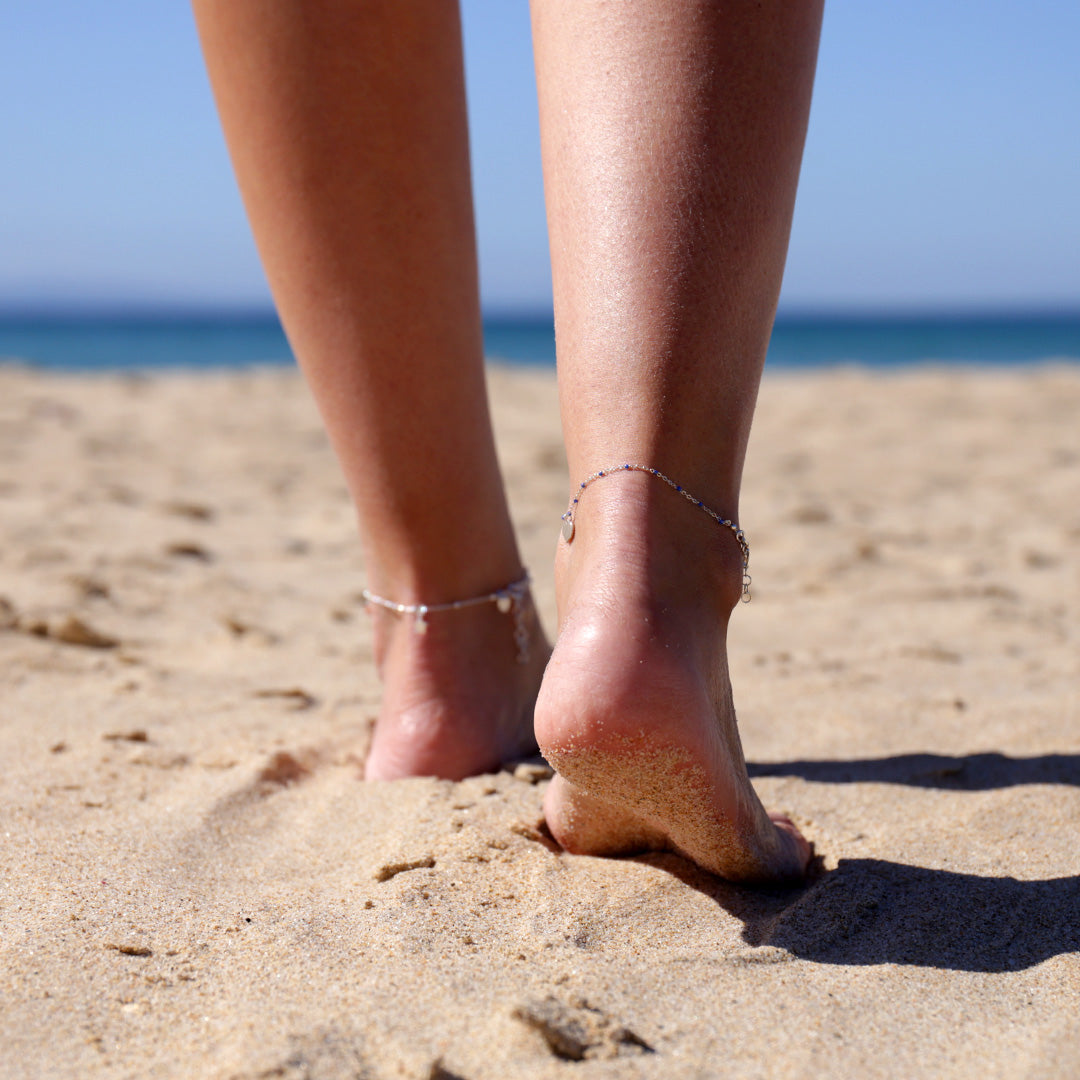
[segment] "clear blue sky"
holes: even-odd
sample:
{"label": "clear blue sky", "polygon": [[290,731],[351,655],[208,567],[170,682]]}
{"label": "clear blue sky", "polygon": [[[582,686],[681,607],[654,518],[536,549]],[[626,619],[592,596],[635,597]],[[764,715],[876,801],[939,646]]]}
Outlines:
{"label": "clear blue sky", "polygon": [[[827,7],[814,106],[782,303],[789,308],[1080,306],[1080,4],[1075,0],[910,0],[903,4],[834,0]],[[37,304],[253,305],[269,302],[229,168],[186,5],[129,0],[92,4],[79,0],[10,1],[0,16],[0,307]],[[550,296],[527,5],[524,0],[463,0],[483,291],[487,308],[547,308]]]}

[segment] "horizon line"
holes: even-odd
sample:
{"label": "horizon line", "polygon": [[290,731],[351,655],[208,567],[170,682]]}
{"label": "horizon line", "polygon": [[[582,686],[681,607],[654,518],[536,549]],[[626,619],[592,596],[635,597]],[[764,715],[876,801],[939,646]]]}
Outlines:
{"label": "horizon line", "polygon": [[[824,321],[954,321],[966,319],[992,320],[1039,319],[1080,319],[1079,299],[1071,302],[1041,303],[1014,301],[936,303],[932,304],[896,302],[884,303],[815,304],[795,303],[780,306],[776,315],[776,324]],[[57,303],[7,304],[0,301],[0,322],[154,322],[246,323],[279,321],[275,307],[265,304],[125,303]],[[511,322],[540,324],[553,323],[554,317],[551,307],[539,305],[498,305],[481,310],[484,324]]]}

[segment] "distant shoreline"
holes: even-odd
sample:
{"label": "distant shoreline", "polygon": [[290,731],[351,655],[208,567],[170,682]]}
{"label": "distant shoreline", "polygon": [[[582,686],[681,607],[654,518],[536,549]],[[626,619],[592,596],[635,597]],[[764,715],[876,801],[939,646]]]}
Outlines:
{"label": "distant shoreline", "polygon": [[[1049,361],[1080,362],[1080,310],[1026,310],[983,312],[960,310],[928,312],[780,312],[775,326],[768,357],[769,369],[824,368],[853,364],[873,368],[895,368],[922,364],[1020,366]],[[0,313],[0,361],[17,360],[35,367],[61,371],[243,368],[258,364],[291,364],[291,350],[274,312],[263,309],[236,309],[228,311],[44,310]],[[501,312],[484,317],[485,356],[516,365],[551,367],[555,361],[554,327],[550,313],[528,312],[517,314]]]}

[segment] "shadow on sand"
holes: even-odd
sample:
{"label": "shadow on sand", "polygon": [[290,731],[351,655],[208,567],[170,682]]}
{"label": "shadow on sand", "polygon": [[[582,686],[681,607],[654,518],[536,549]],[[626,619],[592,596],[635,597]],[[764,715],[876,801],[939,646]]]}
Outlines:
{"label": "shadow on sand", "polygon": [[768,763],[747,763],[750,778],[775,777],[796,777],[818,783],[853,783],[874,782],[957,790],[989,790],[1029,784],[1055,784],[1080,786],[1080,754],[1054,754],[1025,758],[1014,758],[994,752],[960,756],[952,756],[927,753],[851,761],[799,761]]}
{"label": "shadow on sand", "polygon": [[743,940],[754,946],[773,946],[812,962],[843,965],[899,964],[949,970],[994,973],[1024,970],[1056,955],[1080,951],[1080,876],[1025,882],[1008,877],[988,877],[930,869],[876,859],[843,859],[835,870],[821,873],[808,885],[796,890],[755,890],[728,884],[672,854],[640,856],[706,895],[744,923]]}
{"label": "shadow on sand", "polygon": [[[643,856],[709,897],[744,923],[743,938],[749,945],[779,947],[799,958],[821,963],[855,965],[896,964],[975,972],[1021,971],[1059,954],[1080,952],[1080,875],[1033,882],[931,869],[877,859],[842,859],[835,870],[819,873],[798,890],[752,890],[725,883],[673,855]],[[888,783],[953,790],[989,790],[1027,784],[1080,785],[1080,754],[1056,754],[1016,759],[995,752],[955,757],[928,753],[851,761],[800,761],[747,765],[751,778],[793,776],[820,783]]]}

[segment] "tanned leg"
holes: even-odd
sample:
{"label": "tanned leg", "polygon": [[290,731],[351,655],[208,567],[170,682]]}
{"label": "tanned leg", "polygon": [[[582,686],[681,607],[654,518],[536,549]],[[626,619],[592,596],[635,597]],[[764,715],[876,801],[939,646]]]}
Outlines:
{"label": "tanned leg", "polygon": [[[572,481],[614,464],[641,461],[663,471],[724,517],[738,521],[740,480],[753,409],[781,281],[810,100],[821,13],[817,0],[769,0],[759,3],[707,0],[532,0],[546,195],[552,248],[561,407]],[[741,592],[741,554],[732,535],[656,478],[626,470],[591,484],[578,505],[573,543],[560,541],[555,564],[561,628],[537,705],[537,738],[557,772],[544,805],[552,833],[569,851],[602,854],[671,847],[729,880],[796,880],[806,868],[811,848],[788,819],[767,814],[750,785],[739,740],[726,660],[726,625]]]}
{"label": "tanned leg", "polygon": [[[512,582],[523,573],[501,484],[485,394],[459,16],[450,0],[194,0],[198,25],[228,144],[265,269],[288,336],[315,396],[356,505],[371,590],[401,603],[441,603],[482,594]],[[531,711],[548,649],[532,614],[530,661],[518,664],[511,618],[489,604],[429,618],[427,634],[415,634],[412,620],[374,609],[377,659],[384,681],[384,699],[366,769],[369,779],[431,774],[454,778],[482,771],[534,748]]]}

